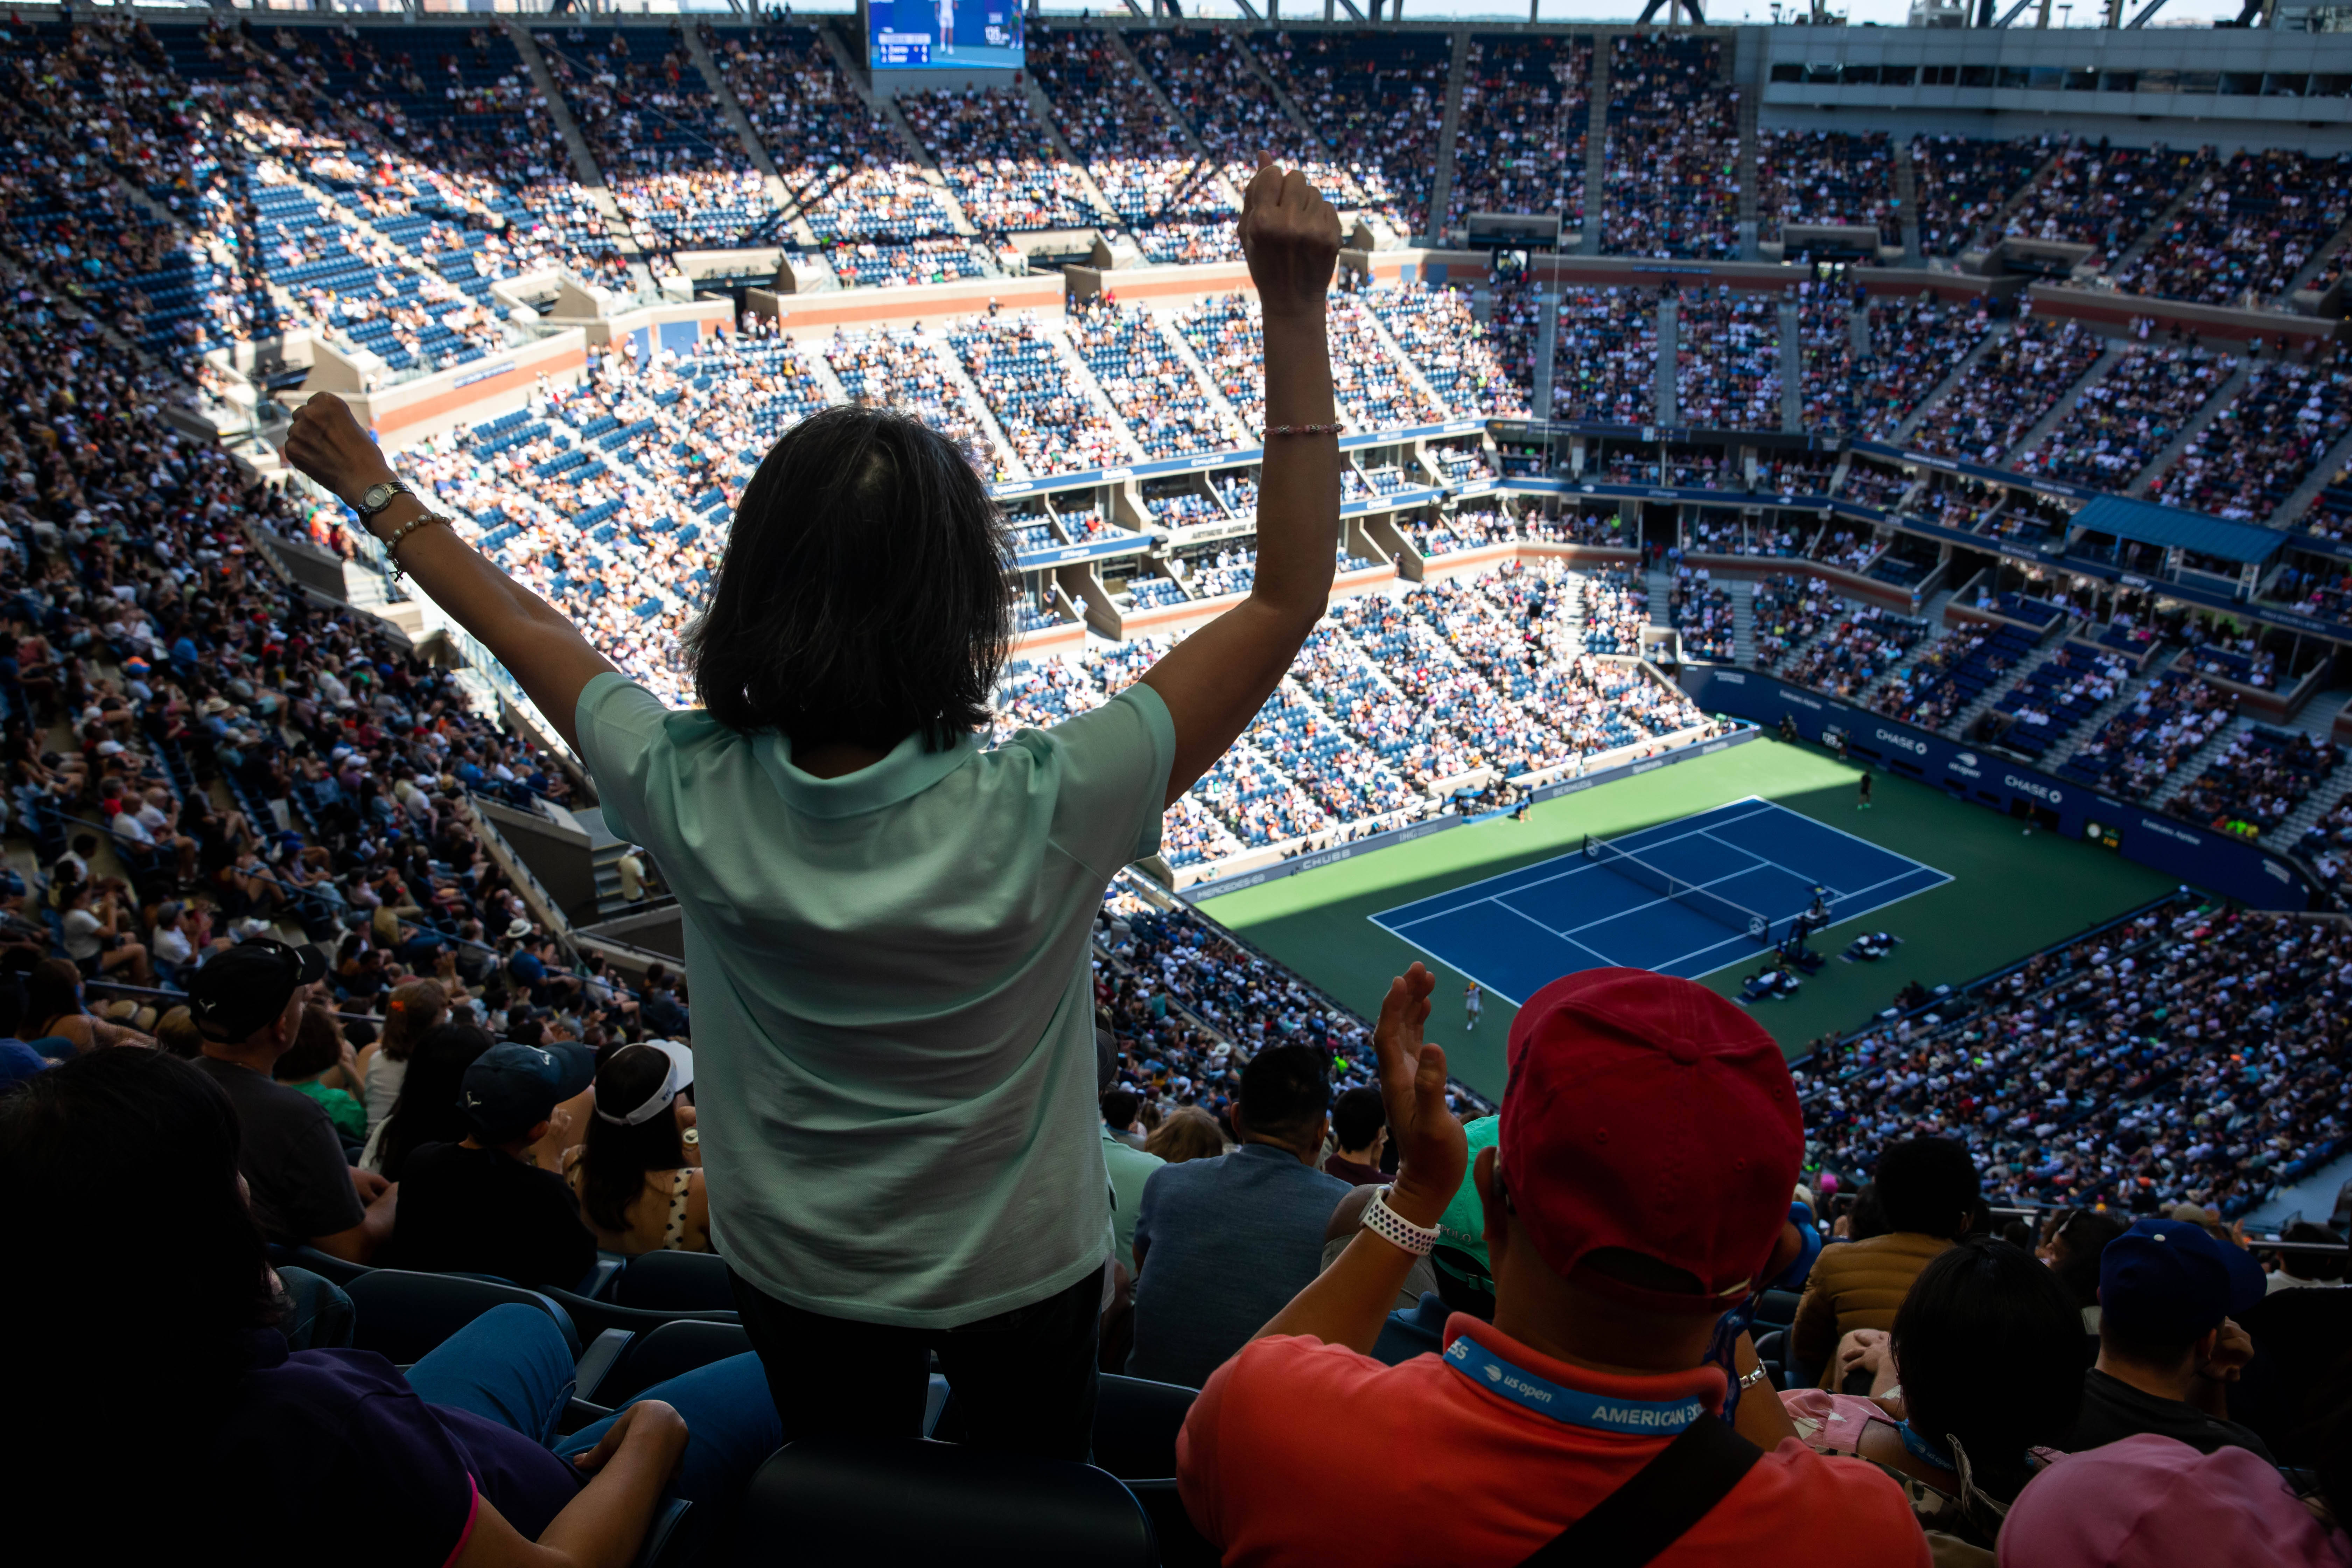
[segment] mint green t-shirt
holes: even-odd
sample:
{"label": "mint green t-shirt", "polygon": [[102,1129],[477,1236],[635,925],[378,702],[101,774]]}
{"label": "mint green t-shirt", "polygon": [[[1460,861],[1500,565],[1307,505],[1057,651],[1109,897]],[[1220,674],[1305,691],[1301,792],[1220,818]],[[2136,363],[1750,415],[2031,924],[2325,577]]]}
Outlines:
{"label": "mint green t-shirt", "polygon": [[911,736],[874,766],[829,781],[795,769],[781,734],[743,735],[607,672],[586,685],[576,710],[581,748],[614,832],[648,847],[682,907],[696,1055],[695,1093],[715,1243],[739,1274],[774,1298],[823,1315],[908,1327],[949,1328],[1045,1299],[1101,1267],[1113,1244],[1097,1093],[1088,935],[1108,882],[1120,867],[1156,851],[1174,742],[1171,721],[1157,692],[1135,685],[1104,707],[985,751],[974,741],[929,753]]}

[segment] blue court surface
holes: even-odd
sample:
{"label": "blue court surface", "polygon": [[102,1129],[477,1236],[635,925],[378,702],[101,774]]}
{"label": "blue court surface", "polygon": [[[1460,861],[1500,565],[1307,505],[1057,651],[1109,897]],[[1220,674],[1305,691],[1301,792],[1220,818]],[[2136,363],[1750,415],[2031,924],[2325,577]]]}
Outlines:
{"label": "blue court surface", "polygon": [[1619,869],[1578,851],[1371,915],[1374,923],[1516,1005],[1552,979],[1588,968],[1628,965],[1689,978],[1761,956],[1768,948],[1748,932],[1731,907],[1766,917],[1776,940],[1811,902],[1815,885],[1825,887],[1832,922],[1847,922],[1951,880],[1950,875],[1771,803],[1753,797],[1609,840],[1611,847],[1635,854],[1648,867],[1703,889],[1696,899],[1673,899],[1654,889],[1636,868]]}

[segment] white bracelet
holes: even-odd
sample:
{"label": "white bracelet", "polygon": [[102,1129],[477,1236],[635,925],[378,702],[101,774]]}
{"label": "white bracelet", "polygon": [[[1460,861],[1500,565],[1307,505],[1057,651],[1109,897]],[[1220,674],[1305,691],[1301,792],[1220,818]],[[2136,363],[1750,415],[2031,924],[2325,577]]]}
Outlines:
{"label": "white bracelet", "polygon": [[1437,1228],[1422,1226],[1395,1213],[1385,1201],[1392,1188],[1383,1186],[1365,1207],[1361,1226],[1396,1247],[1417,1257],[1426,1257],[1433,1251],[1442,1235]]}

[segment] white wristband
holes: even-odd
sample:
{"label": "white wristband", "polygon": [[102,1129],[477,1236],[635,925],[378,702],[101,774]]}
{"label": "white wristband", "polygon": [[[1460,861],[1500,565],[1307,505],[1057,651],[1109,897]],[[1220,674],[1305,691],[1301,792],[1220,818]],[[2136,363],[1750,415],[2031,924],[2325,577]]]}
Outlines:
{"label": "white wristband", "polygon": [[1373,1197],[1363,1211],[1362,1226],[1398,1247],[1417,1257],[1425,1257],[1433,1252],[1440,1237],[1439,1229],[1419,1226],[1396,1214],[1384,1201],[1392,1188],[1383,1187]]}

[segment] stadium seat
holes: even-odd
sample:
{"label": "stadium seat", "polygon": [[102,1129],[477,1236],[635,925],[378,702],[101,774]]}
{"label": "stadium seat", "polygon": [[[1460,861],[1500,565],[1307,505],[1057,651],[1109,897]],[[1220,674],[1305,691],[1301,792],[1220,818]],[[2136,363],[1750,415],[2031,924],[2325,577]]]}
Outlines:
{"label": "stadium seat", "polygon": [[540,1292],[569,1313],[581,1333],[593,1335],[610,1329],[636,1333],[649,1332],[667,1322],[687,1321],[723,1323],[739,1323],[740,1315],[733,1310],[667,1310],[626,1307],[554,1288],[545,1288]]}
{"label": "stadium seat", "polygon": [[497,1306],[511,1302],[528,1304],[547,1312],[562,1331],[569,1352],[576,1361],[583,1352],[575,1325],[562,1308],[544,1294],[509,1284],[456,1275],[439,1275],[393,1269],[372,1269],[343,1285],[357,1319],[352,1342],[355,1348],[373,1351],[401,1366],[412,1364],[476,1318]]}
{"label": "stadium seat", "polygon": [[656,1250],[632,1258],[609,1294],[614,1302],[625,1307],[662,1310],[732,1310],[736,1306],[724,1260],[714,1254]]}
{"label": "stadium seat", "polygon": [[[675,1320],[631,1339],[621,1348],[613,1363],[591,1382],[586,1357],[583,1360],[579,1398],[607,1409],[614,1408],[656,1384],[715,1362],[751,1352],[753,1348],[747,1331],[739,1324]],[[598,1336],[600,1344],[615,1330]]]}
{"label": "stadium seat", "polygon": [[1800,1292],[1782,1289],[1768,1289],[1761,1293],[1754,1322],[1759,1329],[1771,1326],[1785,1327],[1792,1323],[1801,1298]]}
{"label": "stadium seat", "polygon": [[750,1484],[729,1563],[742,1568],[866,1568],[870,1564],[952,1561],[961,1568],[1148,1568],[1160,1562],[1150,1518],[1128,1487],[1096,1467],[919,1441],[838,1436],[804,1438],[786,1446],[764,1464]]}
{"label": "stadium seat", "polygon": [[1093,1463],[1123,1480],[1174,1477],[1176,1438],[1198,1391],[1190,1388],[1116,1374],[1103,1374],[1099,1380],[1092,1434]]}

